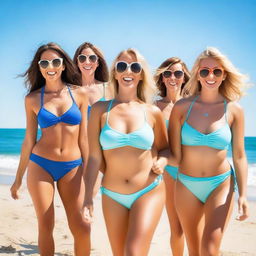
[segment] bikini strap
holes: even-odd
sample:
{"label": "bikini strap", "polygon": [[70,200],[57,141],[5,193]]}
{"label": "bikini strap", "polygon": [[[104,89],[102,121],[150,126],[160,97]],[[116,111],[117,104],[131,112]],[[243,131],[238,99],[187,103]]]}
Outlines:
{"label": "bikini strap", "polygon": [[227,102],[225,98],[224,100],[224,109],[225,119],[228,124],[227,108]]}
{"label": "bikini strap", "polygon": [[73,102],[75,103],[74,97],[73,96],[71,92],[70,86],[67,85],[69,93],[71,97]]}
{"label": "bikini strap", "polygon": [[185,121],[187,121],[189,117],[190,113],[195,102],[199,96],[200,95],[196,96],[190,105],[190,106],[187,113]]}
{"label": "bikini strap", "polygon": [[45,87],[44,85],[41,89],[41,109],[43,107],[44,103],[44,95]]}
{"label": "bikini strap", "polygon": [[114,99],[112,99],[109,104],[108,106],[107,113],[106,123],[108,124],[109,114],[110,111],[113,103]]}

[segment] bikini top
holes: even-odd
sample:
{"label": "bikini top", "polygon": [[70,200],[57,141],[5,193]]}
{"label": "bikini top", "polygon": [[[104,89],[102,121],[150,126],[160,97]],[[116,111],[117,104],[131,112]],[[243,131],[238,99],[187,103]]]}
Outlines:
{"label": "bikini top", "polygon": [[144,111],[145,121],[143,126],[139,129],[127,134],[125,133],[120,132],[110,127],[109,123],[108,122],[110,109],[111,111],[112,104],[114,100],[111,100],[108,107],[107,113],[106,122],[100,133],[100,143],[102,147],[103,150],[106,150],[129,146],[137,148],[144,150],[150,150],[154,141],[154,133],[152,128],[148,123],[146,117],[146,113],[144,109]]}
{"label": "bikini top", "polygon": [[166,119],[165,122],[167,130],[168,130],[169,126],[169,120]]}
{"label": "bikini top", "polygon": [[228,124],[226,112],[227,104],[225,99],[224,102],[224,111],[226,123],[225,125],[215,131],[208,134],[205,134],[200,132],[187,123],[191,110],[198,96],[193,100],[193,101],[190,106],[185,120],[184,124],[182,125],[181,134],[182,145],[193,146],[206,146],[217,149],[221,150],[228,149],[228,147],[231,141],[232,136],[230,128]]}
{"label": "bikini top", "polygon": [[46,109],[44,107],[44,95],[45,87],[41,87],[41,107],[37,115],[38,122],[41,128],[46,128],[55,125],[60,122],[67,123],[67,124],[76,125],[80,124],[82,117],[81,113],[73,97],[70,89],[67,85],[69,93],[72,99],[72,105],[65,113],[60,116],[57,116]]}
{"label": "bikini top", "polygon": [[[97,102],[100,101],[106,101],[105,94],[106,94],[105,91],[106,86],[104,82],[103,85],[103,97],[98,100]],[[91,107],[93,106],[88,105],[87,116],[89,118],[91,110]]]}

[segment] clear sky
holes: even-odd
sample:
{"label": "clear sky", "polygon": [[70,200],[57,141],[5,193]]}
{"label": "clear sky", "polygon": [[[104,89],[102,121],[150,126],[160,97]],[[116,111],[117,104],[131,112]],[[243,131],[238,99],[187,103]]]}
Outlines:
{"label": "clear sky", "polygon": [[[22,78],[15,78],[18,74],[23,73],[28,67],[38,46],[49,41],[57,42],[73,57],[76,48],[85,41],[91,42],[102,49],[109,65],[120,51],[128,47],[137,48],[146,58],[153,70],[164,60],[169,57],[177,56],[183,59],[190,69],[196,57],[208,46],[215,46],[225,53],[241,72],[249,75],[252,83],[256,82],[256,21],[254,17],[256,12],[256,2],[252,0],[217,0],[213,1],[197,0],[185,0],[181,1],[167,0],[67,0],[36,0],[21,0],[1,1],[0,8],[0,123],[0,128],[25,128],[24,96],[26,92]],[[246,121],[246,136],[256,136],[256,86],[247,91],[247,95],[240,102],[245,111]]]}

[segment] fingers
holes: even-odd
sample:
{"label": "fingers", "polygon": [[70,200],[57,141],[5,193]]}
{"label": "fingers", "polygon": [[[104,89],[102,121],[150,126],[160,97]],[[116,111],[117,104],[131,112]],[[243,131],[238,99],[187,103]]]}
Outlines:
{"label": "fingers", "polygon": [[157,162],[155,163],[154,163],[152,167],[152,171],[157,174],[162,174],[163,173],[163,169]]}
{"label": "fingers", "polygon": [[87,223],[92,223],[93,221],[93,211],[91,207],[84,207],[83,212],[83,217]]}
{"label": "fingers", "polygon": [[11,188],[10,190],[11,192],[11,197],[15,200],[19,199],[18,192],[16,189]]}
{"label": "fingers", "polygon": [[242,221],[248,218],[249,216],[249,209],[246,201],[241,201],[243,202],[238,202],[238,217],[237,215],[236,220]]}

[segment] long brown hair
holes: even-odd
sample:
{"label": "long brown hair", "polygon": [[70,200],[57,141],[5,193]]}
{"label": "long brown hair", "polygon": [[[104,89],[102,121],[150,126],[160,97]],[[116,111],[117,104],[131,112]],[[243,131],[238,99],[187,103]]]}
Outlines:
{"label": "long brown hair", "polygon": [[103,55],[103,54],[99,48],[92,44],[88,42],[85,42],[78,47],[73,58],[73,61],[77,67],[80,75],[81,77],[81,72],[79,68],[78,67],[78,57],[84,49],[88,48],[92,49],[97,56],[98,58],[98,64],[99,64],[96,70],[95,71],[95,79],[102,82],[108,82],[109,78],[109,74],[107,64]]}
{"label": "long brown hair", "polygon": [[181,95],[184,93],[183,90],[190,77],[190,73],[186,65],[180,58],[176,57],[166,59],[157,69],[154,78],[159,91],[160,91],[160,95],[161,97],[165,97],[167,92],[166,91],[166,87],[163,81],[163,72],[170,68],[173,65],[178,63],[182,65],[182,69],[184,73],[184,82],[181,87]]}
{"label": "long brown hair", "polygon": [[81,82],[77,69],[68,55],[58,44],[51,42],[50,42],[39,47],[36,52],[32,61],[29,67],[25,73],[20,76],[25,77],[25,83],[29,93],[34,91],[44,86],[45,84],[45,78],[42,76],[38,63],[41,57],[42,53],[48,50],[52,50],[58,53],[63,60],[63,65],[65,65],[65,70],[62,71],[61,78],[64,83],[68,84],[81,85]]}

